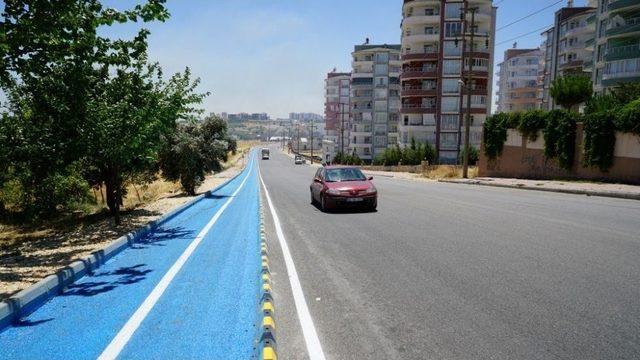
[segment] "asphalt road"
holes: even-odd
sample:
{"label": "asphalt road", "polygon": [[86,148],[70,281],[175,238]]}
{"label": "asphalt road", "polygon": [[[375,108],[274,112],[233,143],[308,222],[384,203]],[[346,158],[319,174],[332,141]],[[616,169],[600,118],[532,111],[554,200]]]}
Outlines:
{"label": "asphalt road", "polygon": [[[309,185],[316,168],[293,165],[293,160],[273,148],[271,160],[260,162],[261,172],[281,222],[326,359],[640,359],[640,202],[636,201],[519,190],[437,183],[423,183],[380,178],[374,180],[380,192],[378,212],[324,214],[309,203]],[[287,274],[271,217],[267,212],[267,232],[275,295],[279,357],[285,359],[307,359],[307,351],[294,304]]]}

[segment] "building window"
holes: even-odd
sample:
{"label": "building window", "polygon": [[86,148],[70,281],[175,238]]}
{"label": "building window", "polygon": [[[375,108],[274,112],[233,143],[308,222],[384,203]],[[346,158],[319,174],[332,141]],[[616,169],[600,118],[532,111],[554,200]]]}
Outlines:
{"label": "building window", "polygon": [[459,100],[461,100],[457,97],[443,97],[442,100],[442,111],[445,112],[459,112],[460,107]]}
{"label": "building window", "polygon": [[444,73],[446,75],[457,75],[460,73],[461,67],[461,61],[459,60],[445,60],[443,61]]}

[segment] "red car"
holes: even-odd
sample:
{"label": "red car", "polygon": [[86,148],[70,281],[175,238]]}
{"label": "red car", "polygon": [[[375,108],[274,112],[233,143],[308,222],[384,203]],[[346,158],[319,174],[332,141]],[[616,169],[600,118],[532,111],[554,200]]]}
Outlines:
{"label": "red car", "polygon": [[342,206],[351,206],[356,205],[363,206],[374,212],[377,207],[377,197],[378,193],[376,188],[372,182],[372,177],[367,178],[358,167],[346,166],[327,166],[318,169],[310,186],[311,198],[312,203],[319,204],[321,209],[325,211]]}

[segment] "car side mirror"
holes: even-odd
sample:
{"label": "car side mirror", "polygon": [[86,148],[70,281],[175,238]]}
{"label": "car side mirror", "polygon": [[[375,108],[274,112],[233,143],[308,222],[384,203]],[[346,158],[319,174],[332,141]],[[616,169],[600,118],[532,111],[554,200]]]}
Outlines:
{"label": "car side mirror", "polygon": [[369,177],[368,178],[369,181],[373,180],[373,176],[371,176]]}
{"label": "car side mirror", "polygon": [[321,183],[322,181],[318,178],[314,178],[314,182]]}

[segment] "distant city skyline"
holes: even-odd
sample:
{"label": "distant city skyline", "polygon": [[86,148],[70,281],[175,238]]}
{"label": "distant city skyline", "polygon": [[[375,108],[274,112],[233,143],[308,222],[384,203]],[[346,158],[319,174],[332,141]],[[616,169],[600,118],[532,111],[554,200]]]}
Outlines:
{"label": "distant city skyline", "polygon": [[[213,2],[205,0],[175,1],[169,0],[167,4],[172,16],[167,22],[143,25],[151,30],[150,43],[150,60],[159,61],[168,75],[189,66],[194,76],[200,77],[202,82],[199,90],[212,92],[202,105],[206,112],[251,113],[265,112],[276,118],[287,118],[290,112],[310,112],[322,114],[324,106],[324,77],[334,66],[339,71],[350,71],[352,46],[363,43],[366,37],[375,43],[396,44],[400,42],[400,22],[402,18],[402,0],[376,0],[375,6],[371,6],[371,0],[304,2],[289,0],[274,2],[220,0]],[[498,0],[497,29],[495,55],[496,64],[502,60],[502,54],[516,42],[519,48],[534,48],[539,46],[542,40],[540,33],[552,25],[554,12],[568,3],[551,0],[526,1],[516,0]],[[103,31],[108,35],[129,37],[141,24],[130,24],[123,26],[105,27]],[[128,8],[130,2],[122,0],[107,0],[105,4],[119,8]],[[550,7],[524,20],[501,29],[506,25],[550,5]],[[576,0],[574,6],[586,6],[586,0]],[[368,16],[352,16],[366,8]],[[527,33],[518,39],[511,39]]]}

